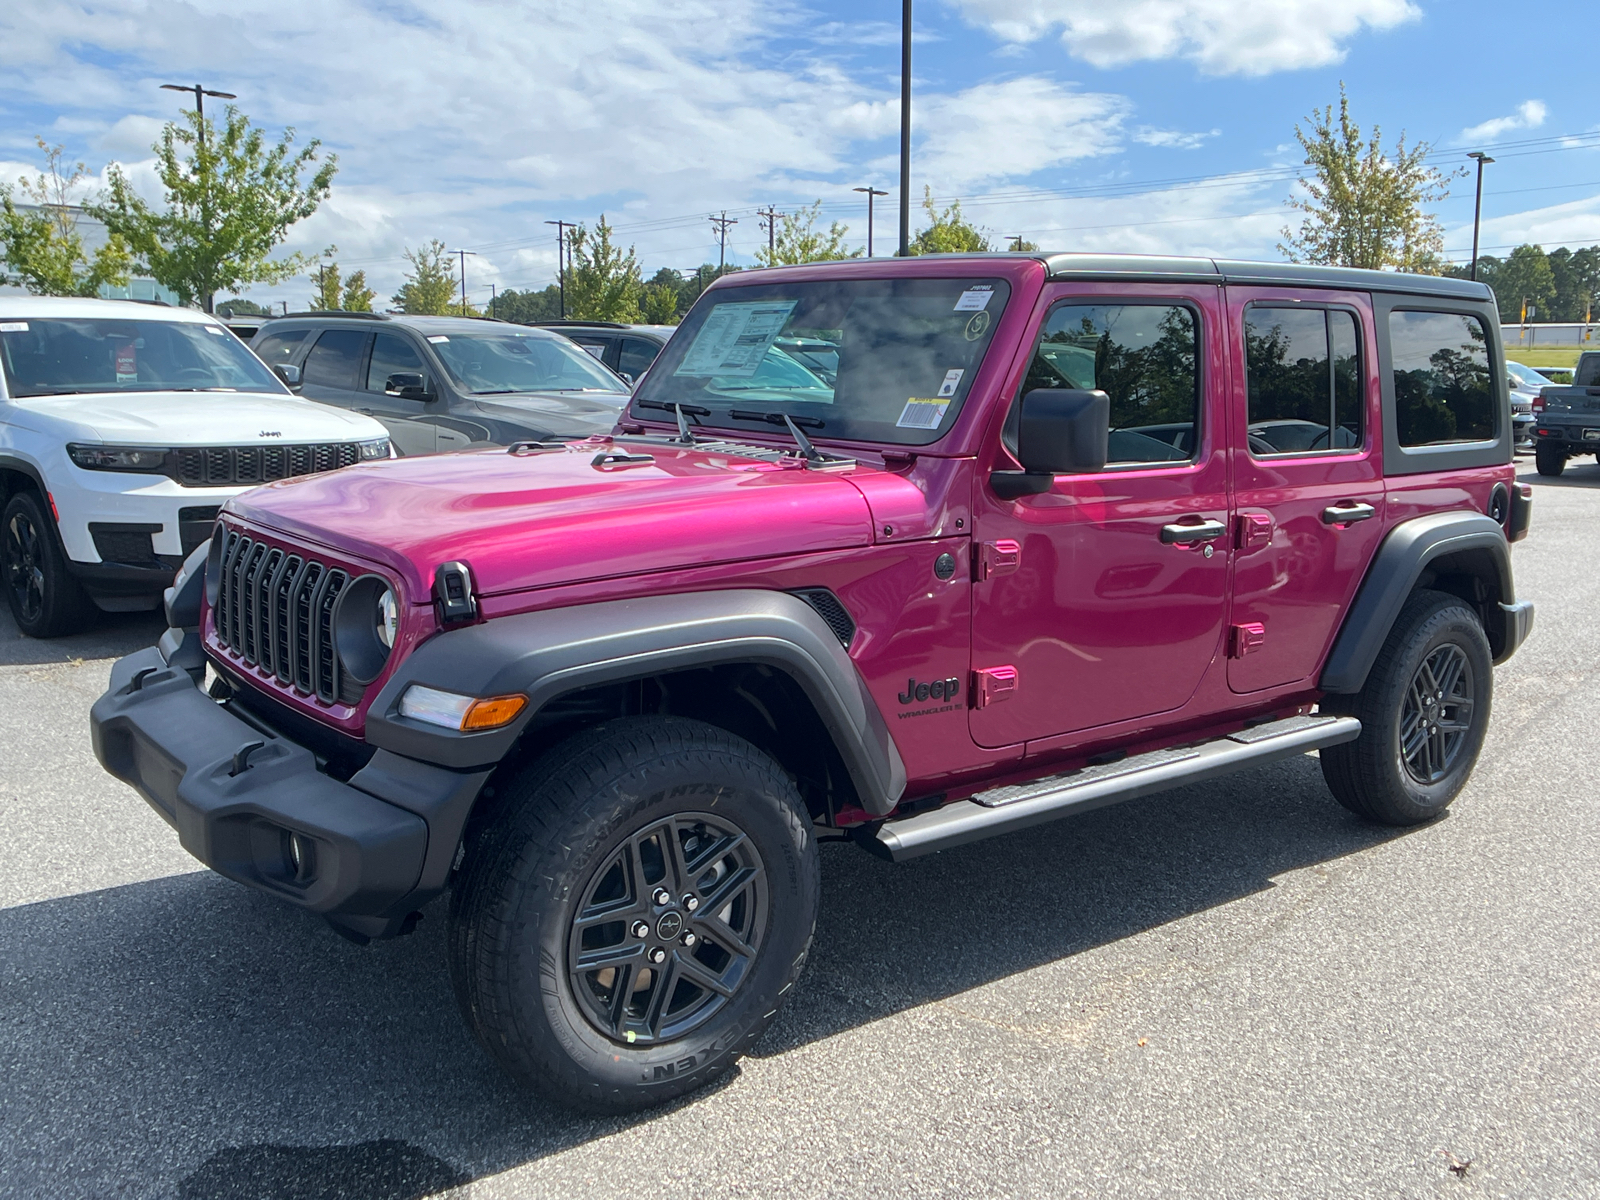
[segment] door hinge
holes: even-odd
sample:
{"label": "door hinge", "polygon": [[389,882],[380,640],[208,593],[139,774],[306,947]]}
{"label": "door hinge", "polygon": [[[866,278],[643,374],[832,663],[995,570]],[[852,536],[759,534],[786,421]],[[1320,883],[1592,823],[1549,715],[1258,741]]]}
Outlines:
{"label": "door hinge", "polygon": [[973,701],[975,707],[984,708],[990,704],[1011,698],[1015,694],[1018,683],[1018,671],[1012,664],[976,670],[974,674]]}
{"label": "door hinge", "polygon": [[1020,566],[1020,542],[1010,539],[1000,539],[993,542],[981,543],[978,548],[976,577],[979,581],[1015,572]]}
{"label": "door hinge", "polygon": [[1229,657],[1241,658],[1264,645],[1265,629],[1263,622],[1249,622],[1233,625],[1231,631]]}

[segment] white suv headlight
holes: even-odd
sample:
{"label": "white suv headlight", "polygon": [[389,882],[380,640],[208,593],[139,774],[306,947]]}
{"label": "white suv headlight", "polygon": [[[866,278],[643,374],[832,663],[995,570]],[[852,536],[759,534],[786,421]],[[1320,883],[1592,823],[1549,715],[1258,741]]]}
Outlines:
{"label": "white suv headlight", "polygon": [[390,440],[386,437],[358,442],[362,461],[380,459],[390,458]]}

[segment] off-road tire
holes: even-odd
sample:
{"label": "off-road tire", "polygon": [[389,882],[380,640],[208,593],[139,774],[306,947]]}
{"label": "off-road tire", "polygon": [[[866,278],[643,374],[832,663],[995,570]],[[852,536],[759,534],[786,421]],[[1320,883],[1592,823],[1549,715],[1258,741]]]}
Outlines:
{"label": "off-road tire", "polygon": [[35,638],[51,638],[82,631],[97,610],[76,579],[69,573],[55,527],[38,495],[22,490],[11,497],[0,516],[0,580],[20,632]]}
{"label": "off-road tire", "polygon": [[[491,813],[471,834],[451,898],[447,943],[452,980],[465,1017],[481,1044],[509,1073],[557,1100],[592,1112],[623,1112],[656,1105],[702,1087],[726,1073],[766,1027],[801,973],[814,934],[820,891],[818,852],[809,815],[789,776],[756,746],[713,725],[672,716],[616,719],[576,735],[496,784]],[[746,929],[755,951],[732,995],[684,1036],[634,1043],[602,1030],[574,972],[575,921],[611,862],[644,860],[637,841],[664,820],[688,814],[710,814],[747,835],[739,854],[755,853],[766,882],[759,927]],[[680,910],[685,930],[714,915],[709,907],[695,918]],[[682,846],[699,844],[685,830]]]}
{"label": "off-road tire", "polygon": [[[1362,721],[1362,733],[1355,741],[1321,750],[1320,759],[1325,780],[1339,803],[1361,816],[1386,825],[1405,826],[1428,822],[1443,812],[1467,782],[1479,754],[1490,717],[1492,697],[1492,661],[1488,642],[1478,616],[1455,595],[1419,589],[1406,601],[1359,694],[1329,698],[1322,708],[1355,716]],[[1465,730],[1452,751],[1440,757],[1440,777],[1426,782],[1408,765],[1400,742],[1408,697],[1424,663],[1454,656],[1446,647],[1455,647],[1464,659],[1471,692],[1470,714],[1464,718]]]}
{"label": "off-road tire", "polygon": [[1563,473],[1567,458],[1565,451],[1559,447],[1545,443],[1538,443],[1535,448],[1535,466],[1538,474],[1549,477],[1558,477]]}

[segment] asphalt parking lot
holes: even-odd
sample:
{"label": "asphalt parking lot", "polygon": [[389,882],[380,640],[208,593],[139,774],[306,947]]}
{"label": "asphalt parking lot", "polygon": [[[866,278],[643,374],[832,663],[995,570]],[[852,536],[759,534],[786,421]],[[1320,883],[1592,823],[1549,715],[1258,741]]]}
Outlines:
{"label": "asphalt parking lot", "polygon": [[86,718],[116,656],[154,641],[156,616],[109,618],[96,633],[52,643],[25,641],[0,617],[0,1196],[315,1198],[837,1196],[1600,1196],[1600,638],[1600,465],[1537,484],[1533,534],[1513,552],[1520,593],[1539,605],[1534,638],[1496,677],[1495,718],[1475,779],[1444,820],[1410,833],[1367,827],[1335,805],[1309,757],[894,867],[841,844],[824,846],[824,908],[815,956],[794,998],[739,1073],[709,1093],[641,1117],[600,1120],[575,1116],[513,1089],[467,1036],[446,980],[439,904],[412,937],[359,949],[308,917],[197,868],[163,821],[92,759]]}

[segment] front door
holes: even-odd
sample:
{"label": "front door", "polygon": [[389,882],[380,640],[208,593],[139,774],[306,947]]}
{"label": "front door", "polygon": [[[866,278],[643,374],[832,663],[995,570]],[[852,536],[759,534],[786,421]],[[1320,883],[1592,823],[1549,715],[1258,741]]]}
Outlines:
{"label": "front door", "polygon": [[1369,297],[1307,289],[1228,288],[1234,387],[1231,399],[1238,532],[1228,682],[1233,691],[1244,693],[1310,679],[1324,655],[1382,536],[1384,491],[1376,421],[1381,412]]}
{"label": "front door", "polygon": [[[380,421],[385,426],[398,453],[404,456],[433,453],[438,447],[435,416],[447,403],[440,387],[416,346],[405,335],[381,331],[375,337],[365,378],[366,395],[360,410]],[[388,391],[386,385],[390,375],[403,374],[421,374],[433,399],[423,400],[404,397]]]}
{"label": "front door", "polygon": [[1047,291],[1034,353],[1022,389],[1061,387],[1105,390],[1111,398],[1109,461],[1101,473],[1057,477],[1050,491],[1008,502],[980,481],[975,509],[976,571],[973,636],[976,705],[970,710],[971,732],[980,745],[997,747],[1169,712],[1186,704],[1222,650],[1230,553],[1225,380],[1217,369],[1225,346],[1221,288],[1206,286],[1138,287],[1062,285]]}

